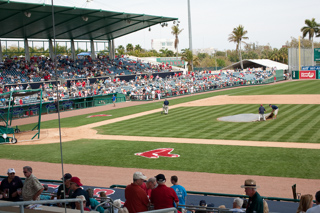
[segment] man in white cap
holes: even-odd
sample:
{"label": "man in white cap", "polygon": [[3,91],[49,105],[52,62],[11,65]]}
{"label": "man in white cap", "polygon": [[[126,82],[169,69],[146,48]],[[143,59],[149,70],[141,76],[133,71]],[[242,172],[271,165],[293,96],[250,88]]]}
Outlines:
{"label": "man in white cap", "polygon": [[8,175],[9,176],[2,180],[0,187],[0,193],[1,193],[4,200],[11,201],[20,201],[21,188],[23,187],[23,184],[21,180],[18,176],[15,176],[15,172],[14,168],[9,168],[7,172]]}
{"label": "man in white cap", "polygon": [[145,191],[140,187],[147,178],[147,177],[140,172],[135,172],[133,175],[133,183],[132,183],[126,187],[125,192],[125,198],[126,200],[124,206],[128,209],[129,213],[133,213],[140,212],[148,211],[149,201],[149,200]]}
{"label": "man in white cap", "polygon": [[263,200],[262,198],[257,191],[258,186],[257,186],[255,181],[251,179],[247,179],[246,181],[245,179],[245,184],[241,186],[241,188],[245,188],[245,194],[249,196],[249,200],[247,206],[246,213],[251,213],[255,212],[256,213],[263,213]]}

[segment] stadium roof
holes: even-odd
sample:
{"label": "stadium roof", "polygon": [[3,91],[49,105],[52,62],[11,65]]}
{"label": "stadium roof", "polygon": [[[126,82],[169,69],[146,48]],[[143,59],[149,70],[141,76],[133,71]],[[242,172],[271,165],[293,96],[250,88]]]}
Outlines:
{"label": "stadium roof", "polygon": [[[268,68],[274,68],[274,67],[279,70],[288,70],[288,65],[274,61],[267,59],[244,59],[246,60],[242,60],[244,69],[249,68],[256,68],[263,67],[263,69]],[[225,69],[241,69],[241,66],[240,61],[238,62],[233,64],[229,66],[222,68]]]}
{"label": "stadium roof", "polygon": [[[103,10],[82,8],[58,6],[54,6],[55,16],[55,29],[56,39],[98,40],[111,40],[157,24],[177,20],[177,18],[164,17],[141,14],[136,14],[120,12],[107,11]],[[0,0],[0,38],[23,38],[46,39],[53,39],[52,18],[52,9],[51,5],[30,3],[14,2],[8,0]]]}

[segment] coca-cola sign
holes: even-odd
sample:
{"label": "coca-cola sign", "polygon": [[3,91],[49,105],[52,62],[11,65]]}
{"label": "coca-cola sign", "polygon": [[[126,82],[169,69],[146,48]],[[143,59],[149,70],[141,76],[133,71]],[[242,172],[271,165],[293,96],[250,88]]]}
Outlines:
{"label": "coca-cola sign", "polygon": [[316,79],[316,72],[315,70],[312,70],[308,71],[300,71],[300,79]]}

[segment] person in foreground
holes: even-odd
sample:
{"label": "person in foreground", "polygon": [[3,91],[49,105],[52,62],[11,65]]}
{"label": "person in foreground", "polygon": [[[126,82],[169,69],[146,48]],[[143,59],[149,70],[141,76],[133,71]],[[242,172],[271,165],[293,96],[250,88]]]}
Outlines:
{"label": "person in foreground", "polygon": [[166,179],[164,175],[162,174],[158,174],[156,177],[158,185],[155,189],[152,190],[150,200],[154,205],[154,209],[156,210],[159,209],[170,208],[174,207],[174,202],[177,207],[179,204],[179,200],[177,195],[173,188],[170,188],[165,185],[166,181]]}
{"label": "person in foreground", "polygon": [[140,172],[135,172],[133,175],[133,183],[130,184],[126,187],[125,192],[125,198],[126,200],[124,206],[128,209],[129,213],[133,213],[140,212],[148,211],[149,201],[148,197],[146,193],[141,187],[142,183],[148,178]]}
{"label": "person in foreground", "polygon": [[249,197],[249,199],[246,210],[246,213],[263,213],[264,209],[263,204],[263,200],[262,198],[257,191],[258,186],[256,185],[256,181],[255,181],[251,179],[246,179],[244,185],[241,186],[241,188],[245,188],[245,192]]}
{"label": "person in foreground", "polygon": [[306,213],[319,213],[320,211],[320,191],[319,191],[315,194],[316,206],[312,207],[313,208],[308,209]]}
{"label": "person in foreground", "polygon": [[313,206],[313,196],[310,194],[305,194],[307,195],[302,195],[300,199],[299,205],[296,213],[304,213],[310,208]]}
{"label": "person in foreground", "polygon": [[32,174],[32,169],[30,166],[27,166],[23,167],[23,172],[26,178],[22,189],[22,196],[24,201],[39,200],[40,200],[40,196],[44,189],[42,185],[38,179]]}

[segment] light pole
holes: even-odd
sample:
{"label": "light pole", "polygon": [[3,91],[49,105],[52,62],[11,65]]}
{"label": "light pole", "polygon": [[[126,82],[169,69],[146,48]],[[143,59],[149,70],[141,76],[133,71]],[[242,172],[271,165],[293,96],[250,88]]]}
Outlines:
{"label": "light pole", "polygon": [[190,0],[188,0],[188,20],[189,36],[189,48],[191,52],[192,56],[191,61],[191,68],[192,70],[190,71],[193,71],[193,60],[192,45],[192,37],[191,22],[191,17],[190,4]]}

